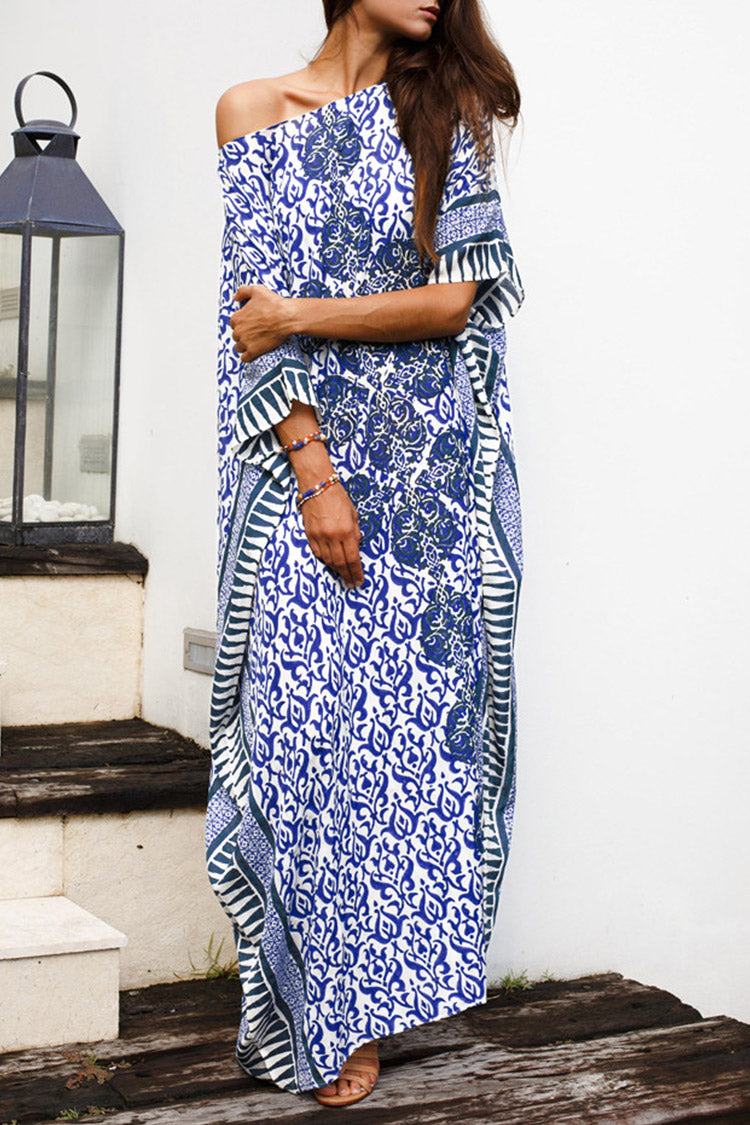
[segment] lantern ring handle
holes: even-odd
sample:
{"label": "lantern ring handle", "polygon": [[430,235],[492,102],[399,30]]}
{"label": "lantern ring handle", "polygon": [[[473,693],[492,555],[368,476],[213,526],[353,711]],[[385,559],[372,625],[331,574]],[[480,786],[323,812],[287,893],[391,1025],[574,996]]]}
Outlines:
{"label": "lantern ring handle", "polygon": [[48,77],[60,85],[67,95],[70,101],[72,110],[72,116],[68,128],[72,129],[77,118],[77,106],[75,98],[72,91],[66,82],[60,77],[52,72],[43,70],[29,74],[21,81],[16,89],[15,96],[15,111],[18,122],[22,128],[26,126],[26,122],[23,117],[21,105],[21,100],[23,91],[26,84],[30,78],[39,75]]}

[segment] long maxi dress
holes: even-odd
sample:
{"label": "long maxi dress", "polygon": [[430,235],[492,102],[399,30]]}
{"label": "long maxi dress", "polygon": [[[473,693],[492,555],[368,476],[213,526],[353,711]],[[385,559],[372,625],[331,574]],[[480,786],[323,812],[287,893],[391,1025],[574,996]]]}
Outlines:
{"label": "long maxi dress", "polygon": [[[494,168],[483,177],[469,127],[458,124],[435,236],[439,262],[421,265],[413,241],[413,165],[396,129],[395,108],[384,81],[227,143],[219,150],[218,167],[225,208],[219,303],[219,520],[218,637],[210,716],[212,762],[205,830],[208,879],[233,927],[243,996],[235,1058],[248,1073],[296,1093],[332,1082],[358,1045],[485,1002],[488,950],[510,843],[516,779],[516,701],[513,648],[522,566],[521,518],[505,367],[505,325],[525,297],[503,220]],[[229,320],[239,284],[261,284],[283,295],[340,297],[467,279],[479,280],[466,328],[456,336],[402,343],[365,343],[296,335],[247,365],[235,351]],[[293,398],[312,405],[331,458],[359,515],[364,586],[350,588],[311,551],[295,501],[296,480],[273,427],[290,412]]]}

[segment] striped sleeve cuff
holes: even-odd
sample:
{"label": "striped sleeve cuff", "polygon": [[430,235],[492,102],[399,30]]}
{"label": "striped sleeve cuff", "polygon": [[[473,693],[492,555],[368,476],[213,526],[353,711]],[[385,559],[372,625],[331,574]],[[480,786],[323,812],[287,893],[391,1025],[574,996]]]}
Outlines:
{"label": "striped sleeve cuff", "polygon": [[493,190],[456,200],[438,219],[435,235],[435,244],[439,257],[427,279],[428,284],[472,280],[479,282],[469,319],[482,326],[498,328],[519,310],[525,296],[523,286],[507,236],[497,190]]}
{"label": "striped sleeve cuff", "polygon": [[287,455],[283,451],[274,427],[290,413],[294,399],[314,407],[318,426],[322,426],[322,416],[308,368],[300,352],[287,341],[287,345],[261,356],[250,365],[256,377],[250,386],[241,388],[232,439],[228,452],[242,461],[248,461],[268,471],[281,483],[287,485],[293,478]]}

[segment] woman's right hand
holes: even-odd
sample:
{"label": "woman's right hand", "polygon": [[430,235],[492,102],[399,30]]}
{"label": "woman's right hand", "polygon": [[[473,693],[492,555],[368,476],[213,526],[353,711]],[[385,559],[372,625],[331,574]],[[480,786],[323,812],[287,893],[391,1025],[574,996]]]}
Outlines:
{"label": "woman's right hand", "polygon": [[316,496],[312,496],[303,503],[300,509],[306,533],[314,554],[334,570],[349,588],[363,584],[364,580],[359,550],[360,532],[357,511],[340,481],[331,485]]}
{"label": "woman's right hand", "polygon": [[[316,496],[312,496],[302,503],[300,510],[306,534],[313,553],[336,572],[348,587],[362,585],[364,580],[359,550],[360,532],[357,512],[342,483],[338,480]],[[312,442],[299,450],[291,451],[289,455],[297,480],[297,488],[303,492],[327,478],[335,470],[322,443]]]}

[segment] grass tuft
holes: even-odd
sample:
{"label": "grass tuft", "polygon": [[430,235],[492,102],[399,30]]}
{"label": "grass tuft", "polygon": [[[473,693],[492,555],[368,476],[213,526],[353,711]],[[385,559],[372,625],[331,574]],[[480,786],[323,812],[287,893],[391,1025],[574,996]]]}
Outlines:
{"label": "grass tuft", "polygon": [[213,948],[214,936],[212,932],[208,945],[204,950],[206,968],[197,968],[189,954],[188,958],[191,966],[192,972],[188,977],[176,972],[172,974],[180,980],[193,979],[214,979],[239,978],[239,972],[238,963],[236,959],[225,964],[220,963],[219,958],[225,938],[223,938],[216,949]]}

